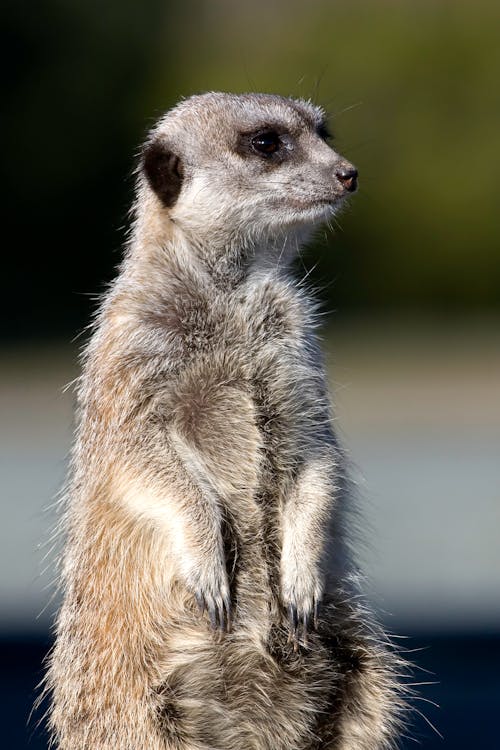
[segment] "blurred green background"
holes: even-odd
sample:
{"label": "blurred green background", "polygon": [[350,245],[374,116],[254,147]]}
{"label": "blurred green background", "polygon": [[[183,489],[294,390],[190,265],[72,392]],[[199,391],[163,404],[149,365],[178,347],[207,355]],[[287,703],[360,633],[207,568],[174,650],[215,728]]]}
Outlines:
{"label": "blurred green background", "polygon": [[328,288],[329,304],[343,312],[365,310],[423,311],[434,314],[500,310],[500,223],[498,219],[498,180],[500,128],[500,79],[499,6],[497,0],[419,0],[292,1],[237,3],[228,0],[171,2],[46,0],[42,3],[12,2],[3,12],[7,33],[2,49],[3,71],[7,73],[2,162],[13,251],[4,254],[8,280],[5,302],[16,309],[16,321],[3,316],[4,335],[45,336],[47,331],[70,333],[88,318],[87,293],[94,293],[112,274],[131,196],[132,158],[153,120],[182,96],[205,90],[260,90],[313,98],[329,109],[337,147],[359,167],[361,189],[350,210],[339,222],[343,231],[319,244],[321,278],[334,279]]}
{"label": "blurred green background", "polygon": [[[50,500],[63,481],[72,428],[73,397],[62,386],[77,375],[77,350],[99,294],[118,264],[132,196],[134,156],[153,121],[182,96],[206,90],[265,91],[314,99],[328,109],[337,149],[357,165],[361,188],[337,222],[334,235],[321,230],[298,268],[320,292],[325,313],[324,334],[339,429],[350,451],[361,502],[359,555],[371,584],[370,593],[391,630],[411,635],[408,648],[430,647],[412,656],[417,665],[434,673],[439,684],[420,688],[422,696],[442,704],[440,713],[428,704],[423,711],[445,736],[444,744],[421,719],[410,733],[428,747],[495,747],[495,709],[500,697],[500,543],[500,231],[498,192],[500,157],[500,5],[497,0],[278,0],[265,2],[124,0],[46,0],[36,3],[6,1],[3,5],[2,71],[4,79],[1,170],[4,206],[0,346],[0,434],[3,517],[0,534],[0,649],[5,666],[0,684],[8,747],[24,747],[28,737],[24,726],[54,610],[50,573],[44,573],[44,542],[55,519]],[[35,732],[29,747],[44,747],[43,732]],[[416,682],[434,679],[417,673]]]}

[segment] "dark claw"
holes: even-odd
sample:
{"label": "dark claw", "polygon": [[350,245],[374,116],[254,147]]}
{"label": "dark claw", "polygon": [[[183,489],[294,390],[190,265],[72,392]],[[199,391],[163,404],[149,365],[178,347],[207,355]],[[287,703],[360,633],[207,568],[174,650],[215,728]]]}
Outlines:
{"label": "dark claw", "polygon": [[229,598],[223,598],[219,596],[215,599],[211,597],[204,597],[203,593],[199,592],[195,592],[194,596],[201,616],[207,611],[211,627],[214,631],[227,632],[231,632],[231,604]]}
{"label": "dark claw", "polygon": [[211,625],[213,630],[217,630],[217,621],[216,610],[214,604],[211,602],[208,607],[208,612]]}
{"label": "dark claw", "polygon": [[298,625],[298,618],[297,609],[295,605],[289,604],[288,610],[291,629],[293,634],[296,634]]}
{"label": "dark claw", "polygon": [[309,635],[313,629],[317,631],[318,623],[319,602],[314,600],[312,609],[299,610],[295,604],[291,603],[287,605],[287,612],[289,624],[288,644],[293,644],[293,648],[296,653],[299,649],[300,644],[307,648],[309,645]]}
{"label": "dark claw", "polygon": [[196,602],[201,615],[203,615],[205,611],[206,608],[204,599],[202,594],[196,591],[195,596]]}
{"label": "dark claw", "polygon": [[219,629],[222,633],[225,629],[225,619],[224,602],[220,597],[217,601],[217,610],[219,625]]}
{"label": "dark claw", "polygon": [[288,642],[293,644],[293,649],[295,653],[298,651],[299,646],[298,627],[299,623],[299,619],[297,609],[295,605],[289,603],[288,610],[288,615],[290,627]]}
{"label": "dark claw", "polygon": [[309,613],[308,612],[304,612],[302,621],[303,635],[304,645],[308,645],[308,633],[310,621]]}
{"label": "dark claw", "polygon": [[223,605],[224,625],[223,629],[228,633],[231,631],[231,603],[229,598],[225,598],[223,601]]}
{"label": "dark claw", "polygon": [[319,603],[315,598],[314,603],[313,622],[313,626],[316,631],[318,628],[319,605]]}
{"label": "dark claw", "polygon": [[224,604],[226,613],[226,632],[231,632],[232,623],[231,616],[231,603],[229,599],[230,598],[228,598],[224,600]]}

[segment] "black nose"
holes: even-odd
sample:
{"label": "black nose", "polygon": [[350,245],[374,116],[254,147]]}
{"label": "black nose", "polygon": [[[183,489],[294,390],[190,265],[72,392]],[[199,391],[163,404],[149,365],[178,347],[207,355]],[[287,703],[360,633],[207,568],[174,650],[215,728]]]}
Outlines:
{"label": "black nose", "polygon": [[336,176],[343,186],[348,192],[354,192],[357,187],[357,181],[358,173],[357,169],[350,167],[352,168],[346,168],[340,169],[335,172]]}

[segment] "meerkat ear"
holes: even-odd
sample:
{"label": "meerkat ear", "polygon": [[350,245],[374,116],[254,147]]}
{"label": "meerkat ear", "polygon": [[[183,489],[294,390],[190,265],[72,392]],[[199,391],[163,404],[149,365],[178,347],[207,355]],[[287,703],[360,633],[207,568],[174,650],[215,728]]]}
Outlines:
{"label": "meerkat ear", "polygon": [[150,186],[161,200],[165,207],[172,207],[175,203],[181,190],[184,173],[181,159],[164,144],[158,141],[155,141],[146,146],[143,153],[142,160],[142,165]]}

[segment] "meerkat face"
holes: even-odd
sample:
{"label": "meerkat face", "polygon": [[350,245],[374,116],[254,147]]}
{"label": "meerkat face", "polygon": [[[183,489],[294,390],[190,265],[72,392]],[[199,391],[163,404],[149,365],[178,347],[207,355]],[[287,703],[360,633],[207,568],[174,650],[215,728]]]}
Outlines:
{"label": "meerkat face", "polygon": [[329,135],[323,111],[309,102],[262,94],[235,95],[211,93],[187,99],[165,115],[151,134],[144,150],[142,164],[146,182],[170,217],[180,228],[194,236],[215,235],[224,239],[231,235],[250,237],[277,234],[317,223],[333,215],[346,195],[356,190],[357,170],[328,145]]}

